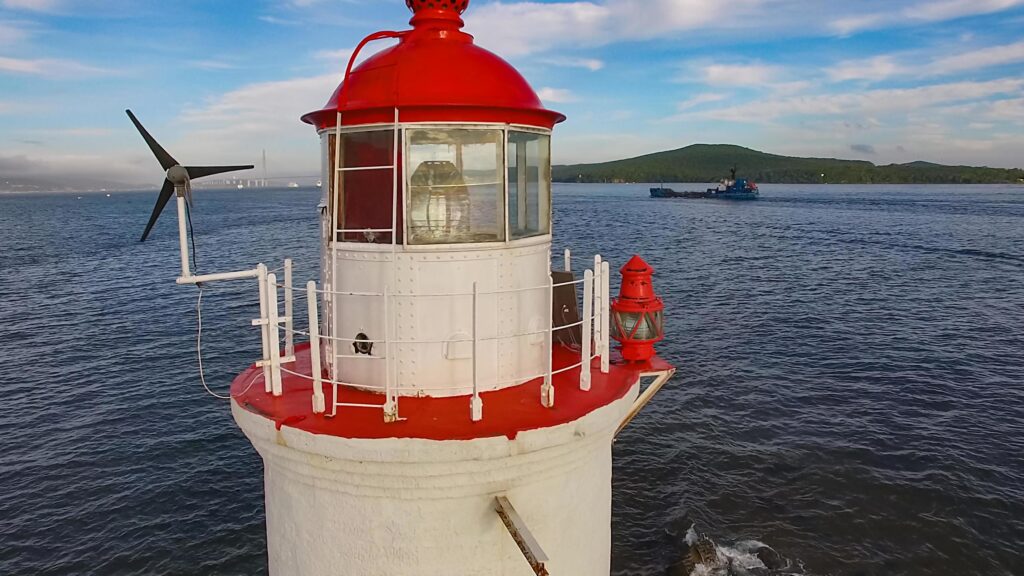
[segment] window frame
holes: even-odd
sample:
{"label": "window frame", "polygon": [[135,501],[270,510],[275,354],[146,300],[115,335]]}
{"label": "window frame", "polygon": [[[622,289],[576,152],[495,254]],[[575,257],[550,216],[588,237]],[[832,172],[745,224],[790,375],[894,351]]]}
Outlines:
{"label": "window frame", "polygon": [[[341,134],[398,129],[402,177],[398,180],[398,201],[401,206],[401,243],[394,243],[407,251],[450,251],[454,249],[467,251],[492,250],[497,246],[514,247],[524,247],[550,242],[554,229],[553,207],[554,193],[551,172],[553,130],[541,127],[519,124],[445,121],[447,122],[414,122],[378,123],[325,129],[320,133],[333,138],[337,132]],[[409,193],[411,174],[409,170],[409,131],[414,129],[441,130],[463,129],[501,131],[502,152],[502,185],[499,190],[501,204],[504,215],[504,241],[433,244],[414,244],[409,242]],[[548,158],[547,174],[548,178],[547,231],[536,235],[516,239],[512,239],[509,209],[509,132],[523,132],[547,136]],[[331,214],[335,214],[338,195],[337,185],[330,189],[338,167],[336,158],[327,158],[328,171],[336,172],[324,175],[329,210]],[[350,246],[365,251],[390,251],[393,244],[357,243],[337,240],[335,233],[329,237],[329,246]],[[393,220],[397,215],[395,206],[393,210]],[[331,226],[336,227],[337,223],[332,221]],[[331,149],[328,140],[327,150]]]}
{"label": "window frame", "polygon": [[[527,127],[534,129],[513,125],[507,125],[505,132],[506,147],[505,156],[505,164],[506,184],[505,188],[506,216],[505,220],[506,228],[506,238],[508,243],[528,241],[537,238],[550,237],[553,233],[553,192],[551,151],[552,147],[552,131]],[[543,232],[513,239],[511,232],[511,207],[509,203],[510,197],[509,178],[508,178],[510,150],[509,137],[512,132],[535,134],[546,137],[547,147],[547,214],[547,229]],[[540,183],[538,178],[538,187]]]}

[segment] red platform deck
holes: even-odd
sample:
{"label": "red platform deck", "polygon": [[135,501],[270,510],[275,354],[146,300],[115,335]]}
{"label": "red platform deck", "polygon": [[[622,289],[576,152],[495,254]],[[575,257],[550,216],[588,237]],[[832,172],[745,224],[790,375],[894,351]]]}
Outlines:
{"label": "red platform deck", "polygon": [[[385,424],[382,409],[340,407],[334,418],[312,413],[312,383],[310,379],[310,359],[308,343],[296,347],[296,362],[284,365],[285,369],[308,376],[304,377],[283,373],[283,396],[275,397],[265,392],[261,368],[252,365],[232,382],[231,396],[246,410],[273,420],[278,427],[287,426],[313,433],[348,438],[415,438],[439,440],[463,440],[502,436],[512,439],[520,432],[568,423],[623,397],[642,374],[673,369],[658,357],[647,363],[627,364],[614,357],[608,374],[601,373],[598,361],[593,364],[591,391],[585,392],[579,389],[579,368],[554,376],[555,406],[548,409],[541,404],[542,378],[501,390],[483,393],[483,420],[476,422],[471,421],[469,396],[444,398],[400,397],[398,404],[401,421]],[[338,387],[344,403],[383,404],[383,395],[345,387]],[[554,347],[553,362],[555,370],[578,363],[579,352],[559,345]],[[324,384],[328,412],[333,403],[332,386]]]}

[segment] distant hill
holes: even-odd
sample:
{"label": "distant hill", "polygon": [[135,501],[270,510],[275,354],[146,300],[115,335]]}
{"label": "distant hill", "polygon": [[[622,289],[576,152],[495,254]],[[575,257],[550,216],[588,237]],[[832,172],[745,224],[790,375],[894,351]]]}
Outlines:
{"label": "distant hill", "polygon": [[729,175],[730,168],[736,165],[739,176],[763,183],[997,183],[1020,182],[1024,177],[1024,170],[942,165],[924,162],[878,166],[870,162],[827,158],[804,158],[775,155],[733,145],[694,144],[681,149],[655,153],[623,160],[594,164],[560,165],[553,167],[553,181],[560,182],[606,183],[611,182],[715,182]]}

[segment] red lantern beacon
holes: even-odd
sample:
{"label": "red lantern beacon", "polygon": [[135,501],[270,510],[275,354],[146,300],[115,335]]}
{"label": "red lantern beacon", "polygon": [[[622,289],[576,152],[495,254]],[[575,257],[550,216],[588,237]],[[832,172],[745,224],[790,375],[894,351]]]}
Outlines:
{"label": "red lantern beacon", "polygon": [[[279,286],[263,264],[247,275],[260,277],[264,357],[233,381],[233,416],[264,460],[270,574],[390,576],[431,574],[488,575],[606,575],[610,572],[612,442],[615,435],[674,371],[649,348],[622,347],[627,363],[610,357],[609,265],[596,256],[593,269],[573,276],[567,251],[564,271],[551,271],[551,129],[565,117],[546,108],[519,72],[461,31],[468,1],[410,0],[412,30],[371,34],[356,48],[343,81],[324,108],[302,118],[317,129],[322,142],[321,281],[307,283],[302,315],[293,311],[290,272],[282,286],[286,312],[278,316]],[[624,291],[616,310],[616,333],[645,343],[648,334],[628,323],[647,292],[640,285],[635,299]],[[398,42],[352,66],[364,45],[381,38]],[[647,306],[638,321],[660,335],[660,311]],[[657,378],[641,396],[641,377]],[[279,350],[281,323],[286,334],[284,351]],[[293,333],[310,342],[294,345]]]}
{"label": "red lantern beacon", "polygon": [[621,343],[621,352],[623,359],[633,362],[646,362],[655,356],[654,344],[664,339],[663,319],[664,303],[654,293],[652,281],[654,270],[639,256],[635,255],[620,271],[623,277],[619,297],[611,302],[612,318],[612,337]]}

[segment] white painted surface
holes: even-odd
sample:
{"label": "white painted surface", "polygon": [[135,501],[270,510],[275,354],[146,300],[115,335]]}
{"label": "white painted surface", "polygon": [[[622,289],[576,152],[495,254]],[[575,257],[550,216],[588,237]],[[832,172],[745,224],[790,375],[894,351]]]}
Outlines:
{"label": "white painted surface", "polygon": [[[375,342],[372,357],[358,357],[349,341],[335,341],[334,376],[343,383],[383,391],[387,366],[390,361],[400,395],[446,397],[473,393],[473,283],[480,291],[476,330],[479,337],[478,386],[480,393],[512,386],[545,374],[545,337],[527,334],[551,324],[547,292],[550,266],[550,235],[509,244],[430,247],[394,247],[390,245],[344,243],[334,248],[334,286],[326,312],[334,337],[353,340],[360,332]],[[385,309],[382,295],[386,286],[393,293],[391,338],[398,341],[389,348],[385,343]]]}
{"label": "white painted surface", "polygon": [[401,439],[359,440],[312,434],[287,427],[278,432],[271,421],[232,404],[234,417],[264,459],[270,574],[277,576],[452,576],[529,576],[533,573],[493,509],[493,498],[501,493],[509,498],[551,559],[547,566],[552,574],[563,576],[603,576],[610,572],[611,504],[611,442],[614,429],[639,394],[636,384],[625,397],[570,424],[520,433],[514,441],[503,437],[463,441],[440,441]]}

